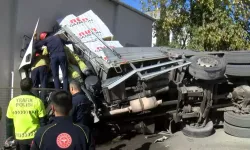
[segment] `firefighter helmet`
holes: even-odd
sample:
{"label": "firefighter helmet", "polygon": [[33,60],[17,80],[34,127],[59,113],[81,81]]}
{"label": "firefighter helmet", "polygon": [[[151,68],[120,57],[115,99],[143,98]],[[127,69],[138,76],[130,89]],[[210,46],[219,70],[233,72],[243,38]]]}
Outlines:
{"label": "firefighter helmet", "polygon": [[40,35],[40,40],[44,40],[46,38],[47,34],[46,32],[42,32]]}

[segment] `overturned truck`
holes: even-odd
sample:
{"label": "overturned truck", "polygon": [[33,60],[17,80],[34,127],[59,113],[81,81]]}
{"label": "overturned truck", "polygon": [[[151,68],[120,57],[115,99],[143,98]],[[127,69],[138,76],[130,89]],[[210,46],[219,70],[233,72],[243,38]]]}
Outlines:
{"label": "overturned truck", "polygon": [[[182,130],[184,134],[188,136],[201,137],[210,136],[213,132],[213,127],[218,121],[219,115],[213,112],[221,111],[224,112],[223,122],[225,132],[234,136],[250,138],[250,117],[249,112],[250,89],[249,84],[250,78],[250,52],[246,51],[212,52],[202,52],[190,50],[175,49],[164,47],[124,47],[117,41],[112,41],[112,34],[101,21],[91,10],[80,16],[69,15],[59,21],[59,30],[55,32],[55,36],[59,36],[74,43],[70,49],[81,58],[93,73],[93,74],[85,78],[82,86],[84,91],[88,97],[93,103],[95,116],[99,121],[111,126],[114,131],[120,132],[135,129],[145,133],[154,132],[155,122],[155,118],[161,118],[161,123],[171,125],[174,123],[183,123]],[[21,75],[29,70],[30,60],[32,56],[32,50],[27,49],[23,59],[23,65],[21,64],[20,68]],[[101,28],[95,27],[97,22],[102,24]]]}

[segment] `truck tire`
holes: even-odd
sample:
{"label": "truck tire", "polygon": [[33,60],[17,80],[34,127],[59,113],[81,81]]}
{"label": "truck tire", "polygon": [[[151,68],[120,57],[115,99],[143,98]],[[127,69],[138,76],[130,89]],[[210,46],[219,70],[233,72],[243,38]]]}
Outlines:
{"label": "truck tire", "polygon": [[206,124],[206,126],[202,128],[198,128],[188,125],[185,126],[182,130],[182,131],[185,136],[194,137],[198,138],[207,137],[213,134],[214,132],[213,123],[214,122],[210,121]]}
{"label": "truck tire", "polygon": [[248,51],[240,51],[236,52],[229,52],[224,55],[224,56],[226,63],[231,64],[245,64],[250,63],[250,52]]}
{"label": "truck tire", "polygon": [[189,73],[194,77],[198,79],[205,80],[213,80],[225,77],[224,76],[225,68],[226,65],[224,60],[225,59],[210,55],[205,55],[203,56],[194,56],[190,58],[190,60],[192,63],[189,67]]}
{"label": "truck tire", "polygon": [[246,128],[238,127],[228,124],[230,123],[224,122],[224,132],[230,135],[238,137],[246,138],[250,138],[250,128]]}
{"label": "truck tire", "polygon": [[231,125],[239,127],[250,128],[250,114],[242,115],[244,114],[237,114],[231,111],[227,111],[229,112],[225,112],[224,115],[224,121]]}
{"label": "truck tire", "polygon": [[249,72],[250,68],[250,64],[248,65],[228,65],[230,64],[226,65],[226,69],[225,73],[226,75],[235,76],[242,76],[240,77],[250,76],[250,70]]}

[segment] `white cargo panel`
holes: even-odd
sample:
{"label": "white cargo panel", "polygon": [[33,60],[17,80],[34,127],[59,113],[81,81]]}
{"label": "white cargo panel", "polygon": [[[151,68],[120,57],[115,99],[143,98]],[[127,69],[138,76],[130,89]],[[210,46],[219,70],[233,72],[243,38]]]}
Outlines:
{"label": "white cargo panel", "polygon": [[[93,42],[85,43],[86,46],[93,52],[98,56],[103,58],[104,60],[108,60],[107,56],[105,54],[102,50],[102,49],[107,48],[101,41],[97,41]],[[119,43],[121,42],[118,41],[106,41],[105,43],[111,48],[113,49],[114,48],[124,47]]]}
{"label": "white cargo panel", "polygon": [[113,35],[108,28],[98,16],[93,13],[91,10],[77,17],[76,16],[72,14],[67,16],[60,22],[60,26],[66,26],[79,38],[80,38],[83,43],[92,42],[98,40],[96,36],[91,33],[93,32],[101,38],[108,38],[113,37]]}

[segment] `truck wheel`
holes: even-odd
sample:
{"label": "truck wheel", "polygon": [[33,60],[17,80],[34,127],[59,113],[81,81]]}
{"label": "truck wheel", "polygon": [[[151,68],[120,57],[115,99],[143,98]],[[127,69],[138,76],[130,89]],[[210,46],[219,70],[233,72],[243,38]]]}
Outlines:
{"label": "truck wheel", "polygon": [[192,63],[189,67],[189,73],[194,77],[198,79],[207,80],[213,80],[218,79],[224,77],[225,69],[226,64],[225,63],[224,59],[210,55],[207,55],[203,56],[194,56],[190,58],[190,60]]}
{"label": "truck wheel", "polygon": [[183,134],[190,137],[194,137],[198,138],[207,137],[213,134],[214,132],[213,123],[214,122],[210,121],[206,124],[206,126],[202,128],[200,127],[195,127],[190,125],[186,125],[182,130]]}
{"label": "truck wheel", "polygon": [[226,63],[231,64],[245,64],[250,63],[250,52],[246,51],[240,51],[242,52],[238,51],[240,52],[229,52],[224,55],[224,56]]}
{"label": "truck wheel", "polygon": [[237,114],[231,111],[227,111],[229,112],[225,112],[224,115],[224,121],[231,125],[239,127],[250,128],[250,114]]}
{"label": "truck wheel", "polygon": [[233,136],[245,138],[250,138],[250,128],[246,128],[238,127],[228,124],[230,123],[224,122],[224,129],[225,133],[226,133]]}
{"label": "truck wheel", "polygon": [[240,76],[244,77],[245,76],[250,76],[250,72],[249,71],[250,69],[250,65],[228,65],[227,64],[225,73],[226,75],[235,76]]}

